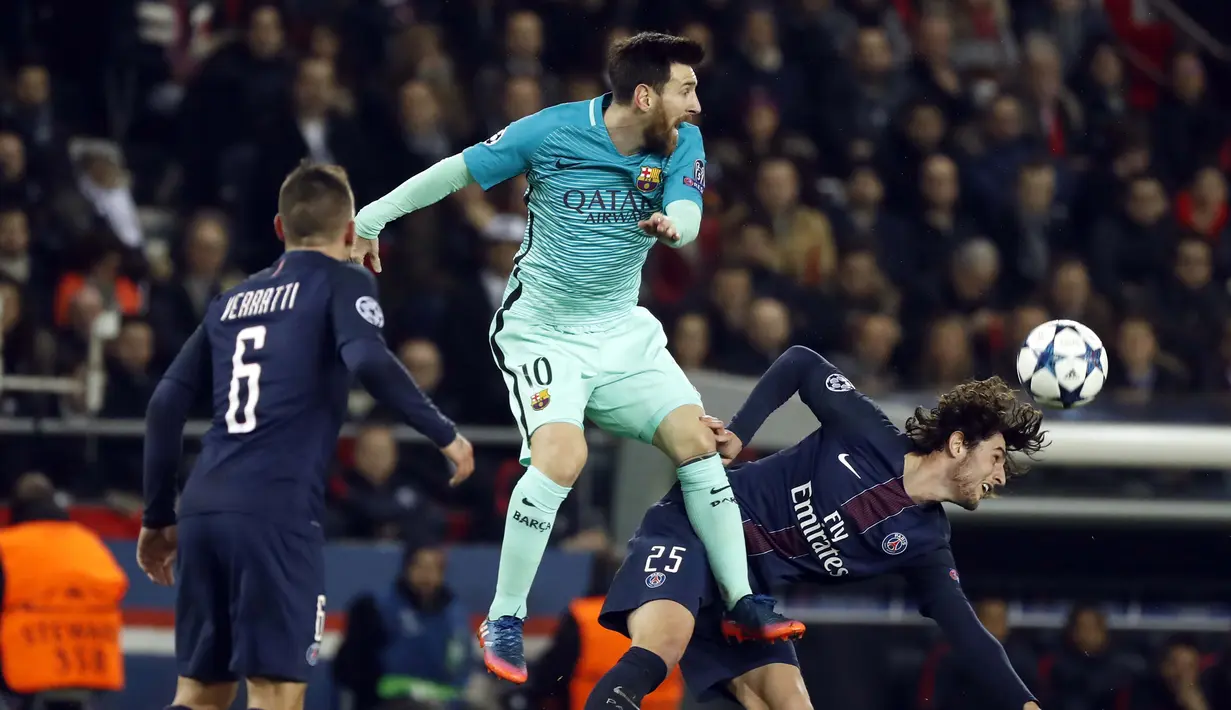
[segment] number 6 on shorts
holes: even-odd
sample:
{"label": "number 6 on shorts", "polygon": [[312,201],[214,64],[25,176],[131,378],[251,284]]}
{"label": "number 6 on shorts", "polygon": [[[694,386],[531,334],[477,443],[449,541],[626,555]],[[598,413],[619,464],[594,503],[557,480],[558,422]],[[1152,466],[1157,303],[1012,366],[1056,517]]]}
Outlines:
{"label": "number 6 on shorts", "polygon": [[325,630],[326,612],[325,614],[326,595],[318,595],[317,600],[316,607],[315,628],[314,641],[318,643],[322,642]]}

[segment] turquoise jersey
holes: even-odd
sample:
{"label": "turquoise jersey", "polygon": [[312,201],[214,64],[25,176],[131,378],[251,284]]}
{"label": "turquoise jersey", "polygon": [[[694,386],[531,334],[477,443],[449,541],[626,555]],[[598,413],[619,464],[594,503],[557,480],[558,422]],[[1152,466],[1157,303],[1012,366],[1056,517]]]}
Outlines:
{"label": "turquoise jersey", "polygon": [[517,121],[485,141],[465,149],[462,156],[471,175],[485,190],[521,173],[527,174],[529,216],[523,243],[505,293],[506,305],[538,322],[561,327],[599,325],[629,313],[637,304],[643,266],[648,252],[657,240],[640,229],[637,224],[676,200],[690,200],[700,206],[705,185],[705,156],[700,129],[690,123],[679,126],[676,151],[669,157],[647,153],[624,156],[614,148],[602,114],[612,99],[609,94],[586,101],[557,105]]}

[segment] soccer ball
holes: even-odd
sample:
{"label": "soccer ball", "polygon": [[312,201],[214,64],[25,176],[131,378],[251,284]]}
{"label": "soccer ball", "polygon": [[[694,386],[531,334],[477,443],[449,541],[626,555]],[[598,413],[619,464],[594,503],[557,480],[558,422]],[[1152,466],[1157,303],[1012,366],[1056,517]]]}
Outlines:
{"label": "soccer ball", "polygon": [[1107,354],[1099,337],[1087,326],[1071,320],[1053,320],[1039,326],[1030,333],[1021,347],[1017,360],[1017,372],[1021,383],[1037,403],[1046,407],[1067,409],[1088,404],[1103,389],[1108,370]]}

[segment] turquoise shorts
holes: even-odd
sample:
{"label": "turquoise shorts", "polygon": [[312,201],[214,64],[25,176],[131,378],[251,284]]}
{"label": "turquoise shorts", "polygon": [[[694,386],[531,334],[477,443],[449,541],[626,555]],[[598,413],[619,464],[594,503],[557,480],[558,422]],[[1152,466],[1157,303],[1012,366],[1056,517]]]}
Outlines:
{"label": "turquoise shorts", "polygon": [[582,427],[586,418],[610,434],[651,443],[661,421],[673,410],[684,405],[702,405],[700,396],[666,348],[667,340],[661,324],[645,308],[638,307],[621,318],[598,327],[559,327],[540,324],[513,310],[499,310],[490,328],[490,342],[495,360],[504,375],[512,411],[523,437],[521,463],[530,465],[529,440],[538,427],[548,423],[567,422]]}

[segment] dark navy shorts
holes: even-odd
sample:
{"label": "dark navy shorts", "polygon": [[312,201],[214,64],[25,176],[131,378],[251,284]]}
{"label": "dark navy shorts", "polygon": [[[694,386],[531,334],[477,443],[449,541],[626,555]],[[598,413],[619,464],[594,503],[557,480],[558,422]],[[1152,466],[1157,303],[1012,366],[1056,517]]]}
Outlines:
{"label": "dark navy shorts", "polygon": [[722,603],[710,571],[704,547],[692,528],[681,500],[670,494],[647,512],[640,527],[629,542],[627,555],[608,592],[600,618],[602,626],[629,636],[627,621],[631,613],[648,602],[665,599],[676,602],[687,608],[696,618],[694,634],[680,662],[680,666],[687,688],[700,701],[719,695],[731,697],[727,686],[730,681],[754,669],[776,663],[799,665],[793,644],[730,643],[721,634]]}
{"label": "dark navy shorts", "polygon": [[245,514],[219,513],[188,516],[178,522],[177,590],[175,640],[178,675],[205,683],[231,682],[243,678],[261,678],[279,681],[307,682],[318,657],[325,626],[324,534],[297,531]]}

